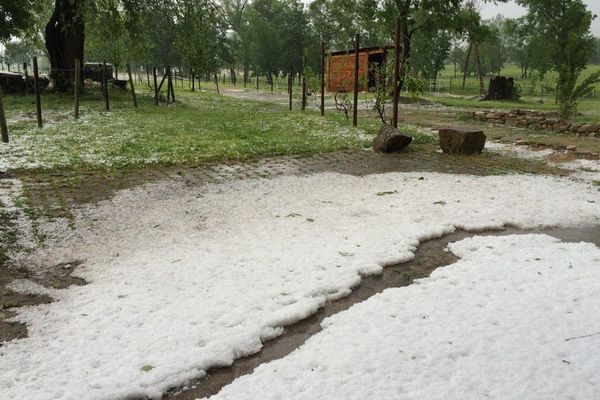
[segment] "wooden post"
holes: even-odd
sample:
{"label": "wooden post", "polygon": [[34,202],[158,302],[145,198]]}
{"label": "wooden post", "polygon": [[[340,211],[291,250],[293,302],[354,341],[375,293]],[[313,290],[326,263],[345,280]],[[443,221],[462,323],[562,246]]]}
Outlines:
{"label": "wooden post", "polygon": [[291,63],[290,65],[288,82],[289,100],[289,108],[290,112],[292,110],[293,100],[293,83],[292,79],[293,75],[293,67]]}
{"label": "wooden post", "polygon": [[168,65],[166,69],[167,89],[167,105],[169,104],[171,99],[171,95],[172,91],[171,91],[173,83],[172,84],[171,67],[169,66]]}
{"label": "wooden post", "polygon": [[159,104],[159,97],[157,81],[157,74],[156,67],[153,67],[152,69],[153,73],[154,91],[154,97],[155,105],[158,106]]}
{"label": "wooden post", "polygon": [[395,34],[395,41],[394,46],[395,52],[394,57],[393,82],[393,86],[394,90],[393,95],[393,109],[392,126],[397,129],[398,125],[398,116],[399,98],[400,94],[398,82],[400,63],[400,20],[399,18],[396,19]]}
{"label": "wooden post", "polygon": [[355,55],[354,78],[354,86],[353,91],[354,89],[353,108],[353,126],[357,127],[358,115],[358,96],[359,74],[359,58],[360,38],[360,34],[357,33],[355,36]]}
{"label": "wooden post", "polygon": [[41,101],[39,85],[39,77],[38,64],[37,57],[33,57],[33,63],[34,85],[34,90],[36,102],[36,113],[38,129],[43,127]]}
{"label": "wooden post", "polygon": [[25,77],[25,83],[27,91],[29,89],[28,86],[29,80],[27,64],[25,61],[23,64],[24,73]]}
{"label": "wooden post", "polygon": [[133,102],[134,108],[137,108],[137,100],[136,95],[133,78],[132,76],[131,67],[129,63],[127,65],[127,69],[132,95]]}
{"label": "wooden post", "polygon": [[75,71],[74,94],[74,118],[77,119],[79,118],[80,92],[81,77],[80,74],[80,59],[76,58],[75,61]]}
{"label": "wooden post", "polygon": [[216,86],[217,94],[220,95],[219,86],[219,82],[217,72],[215,72],[214,75],[215,82]]}
{"label": "wooden post", "polygon": [[303,112],[306,108],[307,98],[307,92],[306,77],[305,73],[306,61],[306,54],[304,53],[302,61],[302,103],[301,107]]}
{"label": "wooden post", "polygon": [[103,91],[105,103],[105,109],[106,111],[110,110],[109,99],[108,87],[107,78],[107,72],[106,63],[104,60],[102,68],[102,73]]}
{"label": "wooden post", "polygon": [[[171,83],[170,70],[170,66],[167,66],[165,72],[165,77],[167,84],[167,95],[166,102],[168,106],[170,104],[171,92],[170,87]],[[162,84],[158,86],[160,87],[159,88],[163,85]]]}
{"label": "wooden post", "polygon": [[[169,69],[169,77],[171,81],[171,86],[170,84],[171,92],[171,99],[173,103],[176,101],[174,89],[174,85],[172,77],[172,71],[173,70]],[[176,72],[175,73],[176,75]]]}
{"label": "wooden post", "polygon": [[256,89],[258,92],[259,88],[259,76],[257,73],[256,82]]}
{"label": "wooden post", "polygon": [[0,128],[2,140],[3,143],[8,143],[9,141],[8,130],[6,120],[2,97],[2,93],[0,91]]}
{"label": "wooden post", "polygon": [[321,92],[321,102],[320,106],[321,116],[324,116],[325,108],[325,44],[322,40],[321,45],[321,88],[320,86]]}

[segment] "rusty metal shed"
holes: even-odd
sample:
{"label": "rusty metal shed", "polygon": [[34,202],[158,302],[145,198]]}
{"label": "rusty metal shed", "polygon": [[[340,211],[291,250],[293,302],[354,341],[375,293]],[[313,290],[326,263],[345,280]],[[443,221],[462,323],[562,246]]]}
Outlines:
{"label": "rusty metal shed", "polygon": [[[353,88],[355,57],[354,49],[345,51],[336,51],[331,53],[328,59],[327,78],[327,87],[328,91],[333,93],[346,92],[352,92]],[[380,65],[385,62],[389,50],[393,49],[393,46],[386,46],[382,47],[371,47],[359,49],[359,91],[367,91],[376,86],[376,79],[370,67],[373,65]]]}

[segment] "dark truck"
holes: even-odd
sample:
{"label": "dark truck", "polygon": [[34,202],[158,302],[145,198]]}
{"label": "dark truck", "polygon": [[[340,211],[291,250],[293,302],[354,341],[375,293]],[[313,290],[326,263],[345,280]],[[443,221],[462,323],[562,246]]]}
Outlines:
{"label": "dark truck", "polygon": [[[103,64],[96,62],[86,62],[83,67],[83,75],[84,79],[89,79],[96,82],[102,82],[102,76]],[[113,66],[110,64],[106,64],[106,80],[109,81],[113,79]]]}

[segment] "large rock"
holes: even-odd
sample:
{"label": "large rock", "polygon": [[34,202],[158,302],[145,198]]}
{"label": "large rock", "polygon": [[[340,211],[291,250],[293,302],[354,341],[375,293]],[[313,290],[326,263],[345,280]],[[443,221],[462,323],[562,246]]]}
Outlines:
{"label": "large rock", "polygon": [[373,141],[373,149],[378,152],[387,153],[398,152],[406,148],[412,141],[412,137],[402,133],[390,125],[384,124],[380,129],[378,136]]}
{"label": "large rock", "polygon": [[451,154],[467,154],[465,155],[479,154],[483,151],[486,140],[485,134],[480,129],[458,128],[445,128],[439,130],[439,139],[440,145],[444,153]]}

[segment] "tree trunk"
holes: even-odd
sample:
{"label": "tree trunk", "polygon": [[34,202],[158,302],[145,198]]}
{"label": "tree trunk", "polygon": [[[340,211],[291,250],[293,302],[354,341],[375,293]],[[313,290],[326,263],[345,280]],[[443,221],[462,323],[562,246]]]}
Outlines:
{"label": "tree trunk", "polygon": [[469,44],[469,50],[468,48],[465,64],[463,74],[463,79],[462,88],[464,91],[466,84],[466,80],[468,72],[469,67],[470,57],[472,51],[473,45],[471,41]]}
{"label": "tree trunk", "polygon": [[480,96],[485,96],[484,80],[481,61],[479,53],[479,44],[476,43],[474,46],[475,54],[476,58],[477,72],[479,78],[480,88]]}
{"label": "tree trunk", "polygon": [[400,26],[402,45],[402,52],[401,56],[398,80],[399,94],[402,90],[405,82],[406,74],[406,66],[411,54],[412,46],[412,34],[409,29],[409,10],[410,4],[405,4],[400,10],[399,8],[400,14],[399,18],[400,20]]}
{"label": "tree trunk", "polygon": [[54,81],[54,86],[57,91],[67,91],[72,87],[74,79],[74,72],[73,67],[75,59],[84,60],[84,33],[85,29],[84,18],[84,0],[56,0],[55,3],[54,11],[45,29],[45,43],[50,60],[51,68],[50,76]]}

